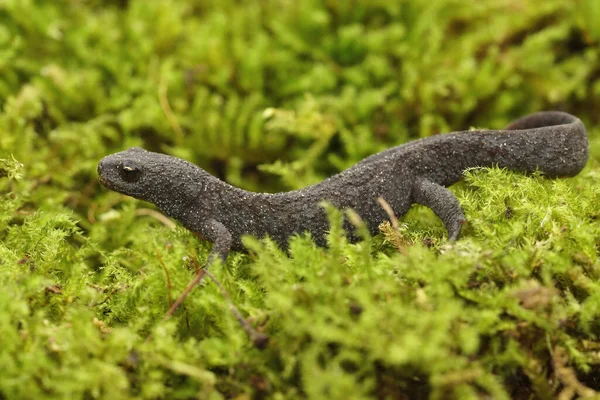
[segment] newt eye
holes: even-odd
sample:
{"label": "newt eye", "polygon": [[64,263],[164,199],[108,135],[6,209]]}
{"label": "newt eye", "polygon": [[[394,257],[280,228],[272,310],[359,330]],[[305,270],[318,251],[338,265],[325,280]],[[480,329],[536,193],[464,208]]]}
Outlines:
{"label": "newt eye", "polygon": [[122,179],[127,182],[133,183],[134,182],[138,181],[141,175],[141,171],[138,167],[131,165],[123,165],[121,169],[120,170]]}

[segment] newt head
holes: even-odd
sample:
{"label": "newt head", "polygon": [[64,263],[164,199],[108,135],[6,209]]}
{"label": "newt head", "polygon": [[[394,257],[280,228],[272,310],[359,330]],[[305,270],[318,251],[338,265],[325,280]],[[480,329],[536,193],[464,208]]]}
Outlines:
{"label": "newt head", "polygon": [[110,155],[103,158],[99,163],[97,169],[100,182],[109,189],[144,200],[149,200],[147,196],[148,192],[147,188],[148,180],[152,180],[152,173],[149,169],[150,164],[143,159],[147,158],[146,153],[152,154],[142,148],[133,147],[128,150]]}
{"label": "newt head", "polygon": [[[135,198],[153,203],[167,215],[179,220],[186,219],[185,214],[196,213],[196,220],[202,211],[207,209],[206,197],[211,195],[211,191],[207,189],[210,175],[195,165],[182,159],[168,155],[149,151],[140,148],[135,147],[109,155],[100,160],[97,169],[100,182],[109,189]],[[202,207],[197,205],[202,202]]]}

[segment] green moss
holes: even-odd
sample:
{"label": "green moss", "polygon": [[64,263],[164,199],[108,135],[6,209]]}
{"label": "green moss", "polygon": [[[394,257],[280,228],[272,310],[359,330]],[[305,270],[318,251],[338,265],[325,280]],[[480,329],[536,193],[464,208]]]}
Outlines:
{"label": "green moss", "polygon": [[[522,3],[488,0],[472,4],[450,0],[326,2],[145,1],[63,1],[9,0],[0,3],[0,394],[0,399],[79,398],[277,398],[542,398],[588,396],[599,390],[600,218],[599,37],[596,1],[533,1]],[[102,156],[134,144],[184,157],[236,185],[262,192],[298,188],[328,176],[377,151],[421,136],[478,126],[499,128],[517,116],[540,109],[562,109],[580,116],[589,128],[592,159],[576,178],[554,180],[524,176],[494,168],[467,170],[464,181],[451,189],[463,204],[468,222],[458,243],[448,245],[442,224],[428,208],[414,206],[396,230],[383,224],[381,234],[356,244],[346,243],[337,210],[329,210],[332,223],[328,249],[318,248],[306,235],[292,238],[288,254],[267,240],[246,239],[250,254],[236,253],[212,270],[250,323],[271,338],[264,352],[254,348],[234,317],[217,286],[208,280],[195,289],[169,320],[164,315],[206,259],[210,245],[161,219],[149,205],[106,190],[97,183],[96,164]]]}

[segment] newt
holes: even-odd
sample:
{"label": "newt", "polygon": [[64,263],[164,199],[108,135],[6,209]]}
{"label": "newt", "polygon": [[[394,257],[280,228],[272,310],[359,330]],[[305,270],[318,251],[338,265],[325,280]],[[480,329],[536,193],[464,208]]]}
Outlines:
{"label": "newt", "polygon": [[[430,207],[444,224],[450,241],[458,240],[465,217],[458,199],[446,188],[461,179],[463,173],[467,168],[496,166],[528,174],[539,171],[549,178],[574,176],[582,170],[588,159],[588,139],[584,124],[576,116],[560,111],[546,111],[528,115],[510,123],[504,130],[477,130],[453,132],[415,140],[369,156],[351,167],[314,185],[298,190],[271,194],[246,191],[223,182],[196,165],[179,158],[134,147],[105,157],[98,164],[99,181],[110,189],[154,204],[165,214],[181,223],[192,232],[214,243],[208,262],[219,255],[224,261],[230,250],[244,250],[241,236],[270,237],[285,249],[289,236],[309,231],[317,245],[325,246],[329,223],[321,202],[326,201],[341,209],[352,208],[363,220],[372,234],[377,233],[380,223],[391,218],[377,200],[381,196],[399,218],[415,203]],[[358,240],[351,225],[345,223],[350,240]]]}

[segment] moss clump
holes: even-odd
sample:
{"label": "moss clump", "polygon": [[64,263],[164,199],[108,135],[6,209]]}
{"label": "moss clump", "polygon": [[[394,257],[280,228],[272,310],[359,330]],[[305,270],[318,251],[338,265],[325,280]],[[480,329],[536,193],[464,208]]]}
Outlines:
{"label": "moss clump", "polygon": [[[0,399],[71,398],[467,398],[566,398],[593,396],[600,390],[600,325],[599,138],[600,58],[597,2],[550,0],[516,4],[491,0],[474,5],[453,1],[355,2],[105,1],[0,1],[0,363]],[[207,257],[210,245],[160,217],[146,204],[100,188],[94,168],[101,157],[134,144],[184,157],[238,186],[263,191],[297,188],[324,178],[381,149],[421,136],[473,126],[500,127],[512,119],[538,109],[562,109],[580,116],[590,129],[591,160],[580,176],[562,181],[528,177],[494,168],[466,171],[464,182],[453,187],[469,219],[462,238],[452,246],[445,241],[443,226],[427,208],[414,207],[396,230],[383,224],[381,234],[357,244],[346,243],[336,210],[331,210],[330,248],[318,248],[306,235],[292,238],[288,255],[267,240],[246,239],[250,254],[232,254],[226,262],[211,269],[252,325],[271,337],[264,352],[254,348],[232,315],[218,287],[208,281],[192,292],[170,320],[163,316]]]}

